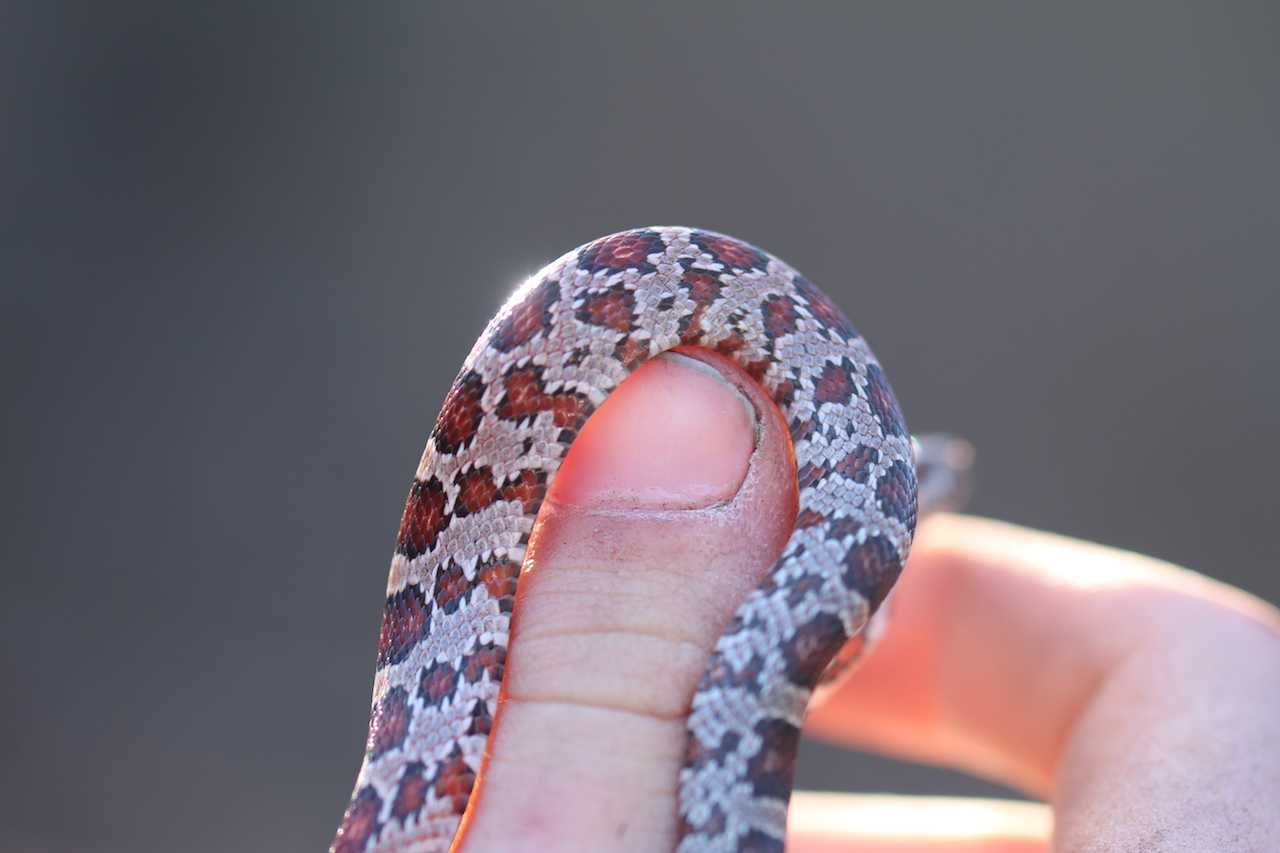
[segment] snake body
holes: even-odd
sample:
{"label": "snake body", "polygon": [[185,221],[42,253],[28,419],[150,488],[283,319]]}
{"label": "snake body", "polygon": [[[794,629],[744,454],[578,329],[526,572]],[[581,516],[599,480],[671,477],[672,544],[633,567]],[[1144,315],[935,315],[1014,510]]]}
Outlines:
{"label": "snake body", "polygon": [[909,549],[917,514],[917,487],[912,442],[888,382],[862,338],[829,299],[782,261],[746,243],[707,231],[660,226],[612,234],[570,252],[527,281],[488,325],[449,391],[418,468],[403,517],[388,582],[366,755],[331,853],[430,853],[449,849],[474,784],[497,707],[517,583],[527,542],[545,491],[578,431],[610,391],[646,359],[680,345],[700,346],[722,353],[742,365],[778,405],[791,432],[800,484],[796,526],[774,568],[741,605],[717,645],[693,699],[679,787],[680,853],[781,851],[799,734],[808,697],[839,650],[861,632],[894,583]]}

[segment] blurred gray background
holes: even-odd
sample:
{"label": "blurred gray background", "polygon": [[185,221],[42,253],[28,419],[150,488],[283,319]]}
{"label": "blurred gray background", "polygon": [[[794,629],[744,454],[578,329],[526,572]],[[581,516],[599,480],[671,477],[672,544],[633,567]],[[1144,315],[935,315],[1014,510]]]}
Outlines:
{"label": "blurred gray background", "polygon": [[[387,564],[409,480],[447,386],[482,324],[515,283],[564,251],[610,231],[645,224],[687,224],[734,233],[788,259],[833,296],[877,349],[915,430],[950,429],[972,438],[981,456],[974,512],[1154,554],[1280,601],[1274,554],[1280,396],[1280,4],[1261,3],[821,3],[473,4],[71,5],[0,3],[0,820],[0,851],[321,851],[331,839],[360,760]],[[1000,789],[957,775],[806,746],[801,786],[983,795]]]}

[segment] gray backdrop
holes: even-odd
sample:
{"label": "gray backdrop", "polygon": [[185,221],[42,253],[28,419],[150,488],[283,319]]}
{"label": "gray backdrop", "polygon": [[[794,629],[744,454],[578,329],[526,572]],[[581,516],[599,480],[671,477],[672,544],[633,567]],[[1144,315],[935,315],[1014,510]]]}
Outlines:
{"label": "gray backdrop", "polygon": [[[682,3],[250,6],[0,4],[0,690],[0,849],[7,851],[320,851],[330,840],[360,759],[387,563],[409,480],[447,385],[488,315],[518,280],[578,243],[631,225],[688,224],[734,233],[792,261],[842,305],[885,363],[914,430],[948,428],[971,437],[981,453],[975,512],[1154,554],[1280,601],[1274,558],[1280,244],[1280,4]],[[998,790],[956,775],[808,747],[799,780],[807,786],[963,794]]]}

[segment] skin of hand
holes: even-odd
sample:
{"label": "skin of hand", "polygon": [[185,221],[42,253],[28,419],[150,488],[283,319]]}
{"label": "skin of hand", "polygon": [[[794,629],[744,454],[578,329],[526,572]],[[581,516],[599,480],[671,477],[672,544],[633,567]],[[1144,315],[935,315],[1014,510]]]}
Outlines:
{"label": "skin of hand", "polygon": [[[1280,851],[1280,614],[1262,601],[1183,569],[1125,552],[976,518],[939,516],[924,521],[892,602],[890,628],[853,672],[815,694],[805,732],[824,739],[957,768],[1013,785],[1054,806],[1054,829],[1007,830],[1037,806],[983,802],[984,815],[1011,819],[948,829],[948,810],[925,798],[850,799],[854,823],[833,826],[829,799],[797,797],[788,831],[789,852],[1026,853],[1033,851]],[[691,350],[644,364],[593,416],[565,460],[539,517],[518,594],[500,712],[457,850],[467,853],[538,851],[672,851],[677,839],[676,796],[689,702],[713,645],[740,602],[772,565],[790,533],[796,510],[796,480],[789,438],[776,408],[738,367],[713,353]]]}

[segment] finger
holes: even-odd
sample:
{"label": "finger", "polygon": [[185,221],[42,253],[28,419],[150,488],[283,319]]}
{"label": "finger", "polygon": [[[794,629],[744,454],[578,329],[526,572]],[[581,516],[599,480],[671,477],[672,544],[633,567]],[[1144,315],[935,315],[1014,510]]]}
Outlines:
{"label": "finger", "polygon": [[1053,820],[1047,807],[1040,804],[986,799],[794,792],[788,816],[787,853],[995,853],[1045,853]]}
{"label": "finger", "polygon": [[1188,850],[1276,849],[1276,816],[1280,811],[1280,618],[1264,603],[1193,573],[1136,555],[993,522],[952,516],[924,524],[896,594],[889,631],[861,669],[819,697],[807,725],[818,735],[986,775],[1055,801],[1059,846],[1088,842],[1102,849],[1144,838],[1180,838]]}
{"label": "finger", "polygon": [[647,363],[617,389],[589,421],[560,470],[540,514],[518,593],[503,697],[473,806],[464,822],[462,851],[674,849],[676,839],[676,794],[689,702],[712,649],[735,609],[773,563],[788,537],[796,514],[795,473],[789,439],[777,410],[739,368],[713,354],[701,353],[699,362],[679,355]]}

